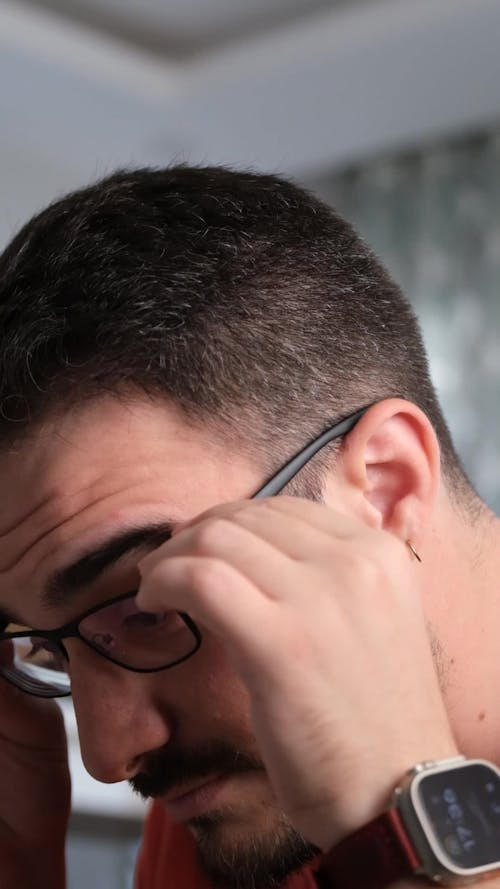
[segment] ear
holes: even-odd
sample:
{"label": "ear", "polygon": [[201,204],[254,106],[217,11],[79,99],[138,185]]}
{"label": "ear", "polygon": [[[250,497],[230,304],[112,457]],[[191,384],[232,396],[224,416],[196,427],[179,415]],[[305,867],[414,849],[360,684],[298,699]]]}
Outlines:
{"label": "ear", "polygon": [[441,481],[440,450],[436,434],[425,414],[413,403],[400,399],[386,399],[371,407],[345,439],[329,478],[325,494],[328,503],[334,508],[346,508],[371,526],[382,528],[395,534],[403,540],[411,540],[417,548],[427,528],[436,503]]}

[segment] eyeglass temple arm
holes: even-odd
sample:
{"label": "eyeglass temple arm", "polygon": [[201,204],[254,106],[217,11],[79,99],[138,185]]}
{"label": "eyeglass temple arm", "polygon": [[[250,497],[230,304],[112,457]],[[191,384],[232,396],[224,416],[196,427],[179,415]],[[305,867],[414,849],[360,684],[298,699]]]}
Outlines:
{"label": "eyeglass temple arm", "polygon": [[275,496],[290,482],[312,457],[333,440],[350,432],[359,420],[368,411],[368,406],[356,412],[324,432],[317,438],[307,445],[286,463],[284,467],[253,495],[253,499]]}

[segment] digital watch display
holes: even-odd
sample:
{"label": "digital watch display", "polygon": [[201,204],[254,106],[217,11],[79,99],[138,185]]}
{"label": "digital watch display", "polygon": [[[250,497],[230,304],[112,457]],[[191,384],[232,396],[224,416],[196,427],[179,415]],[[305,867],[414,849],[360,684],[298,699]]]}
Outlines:
{"label": "digital watch display", "polygon": [[392,807],[344,839],[326,854],[320,874],[338,889],[384,889],[394,883],[415,876],[445,885],[463,885],[500,874],[500,771],[496,765],[483,760],[469,760],[459,756],[448,760],[425,762],[414,767],[395,790]]}
{"label": "digital watch display", "polygon": [[422,859],[422,871],[440,882],[457,882],[500,868],[500,771],[491,763],[480,760],[467,760],[462,757],[448,761],[422,764],[413,769],[408,787],[397,788],[396,805]]}
{"label": "digital watch display", "polygon": [[491,765],[469,762],[459,767],[436,773],[423,773],[417,789],[419,805],[436,841],[440,846],[443,855],[448,856],[453,865],[463,869],[472,870],[498,861],[500,854],[500,776],[491,770]]}

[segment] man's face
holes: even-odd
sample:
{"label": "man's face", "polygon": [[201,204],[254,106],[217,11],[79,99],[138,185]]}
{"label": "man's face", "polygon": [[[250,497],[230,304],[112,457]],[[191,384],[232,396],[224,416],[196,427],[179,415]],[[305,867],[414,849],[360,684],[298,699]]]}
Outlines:
{"label": "man's face", "polygon": [[[149,549],[133,549],[105,568],[97,578],[69,591],[63,602],[47,604],[42,595],[50,576],[119,533],[161,522],[180,523],[218,503],[248,496],[264,481],[256,468],[243,456],[229,455],[221,442],[188,425],[173,407],[141,400],[128,405],[109,398],[91,404],[52,423],[0,459],[0,607],[32,627],[48,629],[62,625],[97,604],[132,589],[140,583],[137,562]],[[247,694],[230,666],[222,646],[203,630],[202,646],[194,657],[168,671],[148,674],[130,672],[103,659],[77,639],[67,641],[74,704],[78,722],[83,759],[89,772],[101,782],[128,780],[143,794],[162,797],[169,811],[168,799],[217,775],[231,776],[206,810],[180,816],[174,804],[171,812],[186,823],[197,842],[206,868],[214,879],[236,884],[239,870],[242,885],[270,885],[270,877],[280,880],[312,855],[312,850],[297,836],[276,804],[252,733]]]}

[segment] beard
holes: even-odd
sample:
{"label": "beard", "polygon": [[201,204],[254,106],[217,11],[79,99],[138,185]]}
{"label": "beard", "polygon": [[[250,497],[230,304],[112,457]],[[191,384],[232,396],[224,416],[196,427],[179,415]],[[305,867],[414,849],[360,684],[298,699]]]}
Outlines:
{"label": "beard", "polygon": [[[202,869],[216,889],[276,889],[284,884],[289,876],[317,856],[321,850],[311,844],[294,829],[284,813],[280,811],[267,784],[265,799],[250,799],[247,808],[243,797],[241,807],[227,805],[190,819],[186,825],[194,839]],[[222,741],[214,741],[198,747],[194,750],[181,749],[172,743],[145,758],[142,771],[128,782],[143,799],[162,797],[173,790],[217,774],[241,776],[250,774],[266,776],[261,760]]]}
{"label": "beard", "polygon": [[217,889],[276,889],[283,886],[292,873],[299,870],[319,853],[318,849],[306,841],[290,824],[283,813],[276,813],[273,824],[265,831],[258,831],[250,826],[243,828],[241,836],[237,838],[227,837],[227,816],[223,813],[212,813],[193,819],[189,826],[196,842],[201,866],[213,886]]}

